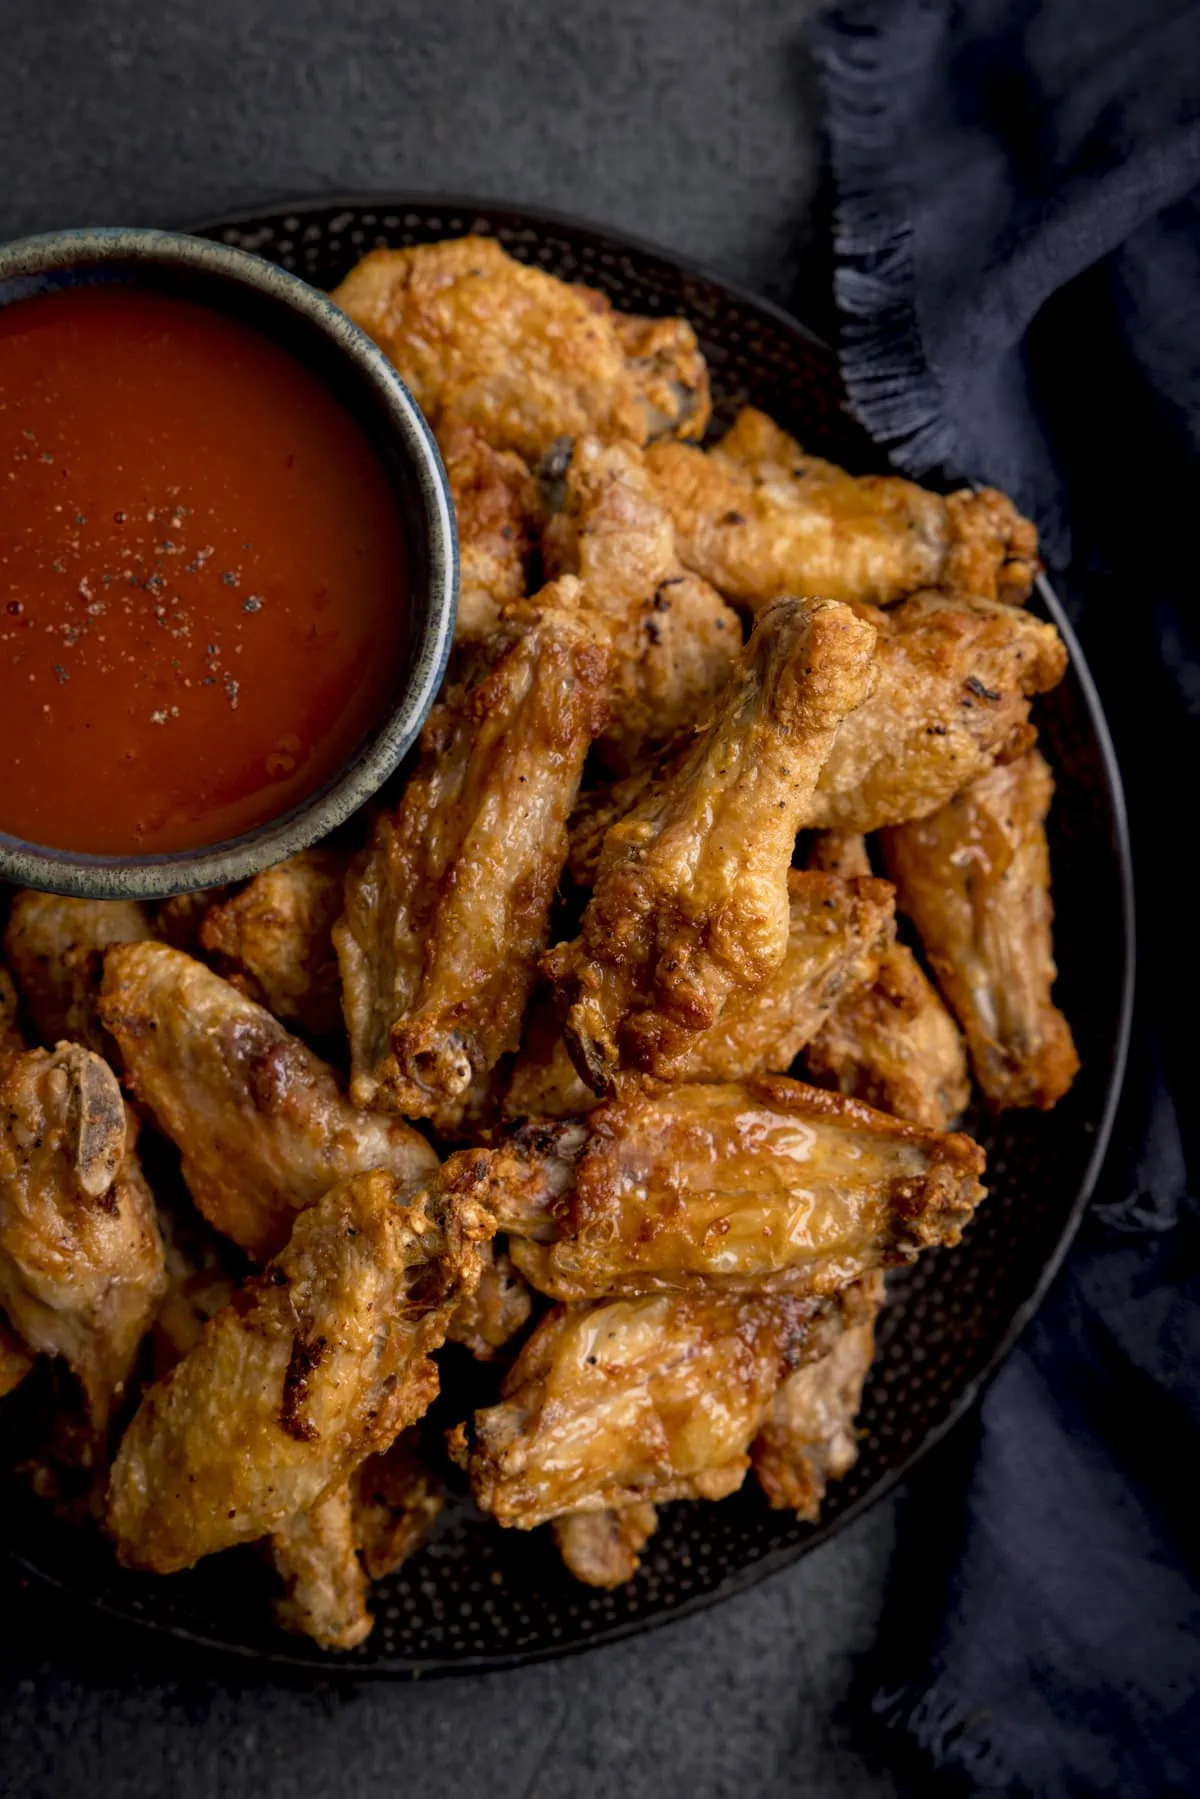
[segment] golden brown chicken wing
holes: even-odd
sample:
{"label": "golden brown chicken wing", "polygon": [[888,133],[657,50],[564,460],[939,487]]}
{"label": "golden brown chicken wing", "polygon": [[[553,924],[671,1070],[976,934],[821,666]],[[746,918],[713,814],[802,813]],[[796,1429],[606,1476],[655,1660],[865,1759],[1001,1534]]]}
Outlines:
{"label": "golden brown chicken wing", "polygon": [[451,423],[439,436],[454,508],[458,534],[460,573],[456,644],[483,642],[500,624],[502,608],[526,597],[529,564],[535,548],[534,522],[538,511],[536,484],[524,460],[514,452],[493,449],[476,428]]}
{"label": "golden brown chicken wing", "polygon": [[422,735],[422,757],[394,815],[380,816],[372,843],[346,879],[346,914],[334,932],[344,985],[344,1001],[353,1057],[352,1093],[359,1104],[383,1104],[451,1131],[475,1081],[517,1044],[520,1024],[547,933],[549,910],[566,854],[566,828],[588,746],[605,719],[608,652],[600,628],[583,617],[550,603],[493,641],[492,658],[434,709]]}
{"label": "golden brown chicken wing", "polygon": [[639,1567],[640,1553],[658,1526],[655,1505],[644,1503],[627,1506],[621,1509],[574,1513],[555,1518],[552,1525],[556,1545],[568,1570],[577,1580],[594,1587],[612,1589],[632,1579]]}
{"label": "golden brown chicken wing", "polygon": [[1050,875],[1045,825],[1054,781],[1045,760],[1035,751],[973,783],[933,815],[882,834],[884,858],[897,886],[898,900],[918,931],[938,983],[962,1025],[979,1085],[995,1107],[1053,1106],[1069,1088],[1079,1065],[1068,1023],[1050,998],[1056,972],[1052,953]]}
{"label": "golden brown chicken wing", "polygon": [[334,1489],[311,1508],[286,1523],[271,1536],[271,1555],[285,1591],[274,1607],[277,1619],[285,1629],[309,1637],[326,1649],[350,1649],[369,1636],[374,1620],[366,1605],[368,1581],[358,1553],[351,1485],[347,1482]]}
{"label": "golden brown chicken wing", "polygon": [[719,1499],[740,1487],[748,1464],[747,1451],[783,1374],[826,1349],[840,1323],[840,1302],[674,1293],[556,1308],[542,1321],[508,1374],[499,1404],[475,1414],[470,1476],[476,1502],[503,1525],[527,1529],[564,1514],[593,1512],[684,1497]]}
{"label": "golden brown chicken wing", "polygon": [[756,990],[786,957],[789,925],[787,876],[796,832],[842,719],[865,698],[873,673],[874,631],[848,608],[825,602],[784,601],[762,615],[711,724],[686,755],[607,835],[593,894],[575,942],[559,945],[546,960],[546,970],[559,988],[569,1048],[580,1072],[597,1093],[606,1090],[621,1061],[671,1075],[685,1058],[694,1034],[714,1024],[734,989]]}
{"label": "golden brown chicken wing", "polygon": [[693,333],[685,321],[621,318],[598,292],[567,284],[513,259],[494,240],[471,236],[409,249],[373,251],[356,266],[331,297],[381,346],[440,435],[452,422],[473,425],[495,447],[535,460],[558,438],[590,433],[608,440],[628,438],[640,445],[660,435],[702,437],[709,415],[707,373]]}
{"label": "golden brown chicken wing", "polygon": [[134,1155],[135,1124],[127,1116],[117,1079],[100,1057],[78,1045],[62,1043],[52,1053],[39,1048],[10,1059],[0,1075],[0,1306],[27,1345],[37,1353],[62,1356],[82,1384],[93,1429],[103,1431],[165,1290],[164,1253],[153,1200]]}
{"label": "golden brown chicken wing", "polygon": [[606,444],[591,436],[575,443],[566,472],[552,484],[556,507],[542,535],[547,576],[576,575],[582,578],[585,605],[604,619],[611,632],[614,651],[613,717],[600,742],[610,767],[626,771],[665,742],[705,721],[737,662],[742,645],[741,621],[711,586],[683,568],[676,554],[672,522],[656,496],[640,450],[629,442]]}
{"label": "golden brown chicken wing", "polygon": [[641,1078],[623,1078],[616,1097],[566,1126],[534,1120],[497,1152],[478,1152],[489,1205],[511,1237],[510,1254],[535,1288],[559,1300],[575,1300],[666,1288],[826,1294],[876,1268],[911,1261],[922,1248],[956,1242],[982,1196],[983,1151],[967,1137],[923,1131],[845,1098],[783,1077],[763,1076],[739,1082],[686,1084],[668,1088]]}
{"label": "golden brown chicken wing", "polygon": [[799,445],[761,412],[746,407],[728,434],[709,452],[677,444],[655,445],[649,463],[662,499],[674,519],[682,559],[729,598],[756,611],[783,594],[804,593],[888,606],[924,587],[940,587],[957,594],[1018,604],[1026,598],[1038,568],[1036,531],[999,492],[964,490],[945,499],[897,477],[857,477],[801,450]]}
{"label": "golden brown chicken wing", "polygon": [[430,1353],[442,1343],[451,1313],[479,1276],[478,1244],[491,1236],[491,1223],[480,1207],[437,1184],[406,1189],[395,1175],[381,1169],[344,1179],[296,1219],[288,1246],[205,1329],[198,1344],[168,1377],[148,1391],[122,1442],[111,1479],[108,1523],[124,1562],[167,1573],[235,1543],[275,1533],[340,1487],[367,1456],[386,1447],[425,1411],[439,1385]]}
{"label": "golden brown chicken wing", "polygon": [[[805,1058],[812,1079],[911,1123],[932,1130],[948,1130],[966,1107],[970,1092],[965,1045],[952,1017],[907,945],[894,939],[880,954],[874,981],[845,992],[806,1047]],[[851,878],[867,875],[870,865],[862,836],[820,832],[814,840],[809,865]]]}
{"label": "golden brown chicken wing", "polygon": [[161,943],[119,946],[108,953],[100,1008],[103,1022],[119,1044],[130,1087],[181,1150],[183,1175],[196,1205],[211,1223],[256,1259],[264,1259],[286,1242],[296,1212],[320,1198],[333,1183],[361,1170],[383,1167],[404,1180],[422,1179],[436,1169],[436,1157],[426,1141],[401,1119],[355,1108],[341,1091],[331,1070],[269,1014],[203,965]]}
{"label": "golden brown chicken wing", "polygon": [[331,932],[343,909],[343,889],[349,854],[339,849],[315,846],[261,872],[236,894],[207,910],[200,925],[199,944],[218,971],[283,1022],[316,1037],[330,1036],[342,1028],[340,980]]}
{"label": "golden brown chicken wing", "polygon": [[105,1042],[95,1014],[105,949],[115,943],[146,941],[154,936],[146,910],[136,902],[76,899],[33,890],[21,890],[14,896],[4,939],[4,952],[19,987],[27,1018],[42,1043],[53,1047],[61,1038],[79,1042],[101,1054]]}
{"label": "golden brown chicken wing", "polygon": [[874,1318],[884,1298],[883,1277],[875,1275],[859,1284],[862,1317],[848,1316],[846,1327],[826,1355],[789,1375],[777,1389],[761,1429],[750,1448],[754,1472],[772,1508],[793,1510],[803,1519],[816,1523],[828,1482],[845,1476],[858,1457],[854,1426],[867,1373],[874,1356]]}
{"label": "golden brown chicken wing", "polygon": [[515,1267],[506,1249],[494,1242],[484,1248],[480,1277],[477,1287],[453,1315],[447,1334],[448,1340],[463,1345],[477,1360],[490,1361],[507,1345],[528,1320],[532,1304],[529,1286]]}

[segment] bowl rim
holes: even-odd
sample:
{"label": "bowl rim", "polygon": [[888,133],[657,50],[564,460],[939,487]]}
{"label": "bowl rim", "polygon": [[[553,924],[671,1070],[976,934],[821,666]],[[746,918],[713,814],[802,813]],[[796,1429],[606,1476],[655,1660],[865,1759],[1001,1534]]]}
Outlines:
{"label": "bowl rim", "polygon": [[410,750],[436,697],[452,646],[457,609],[458,551],[454,512],[445,471],[435,438],[411,393],[377,345],[326,294],[293,273],[237,247],[192,234],[148,227],[102,226],[41,233],[0,245],[0,286],[111,265],[192,271],[215,276],[297,316],[317,331],[379,401],[379,430],[410,466],[421,501],[418,527],[424,535],[427,573],[404,684],[376,731],[315,794],[257,828],[214,844],[152,856],[110,856],[54,849],[0,832],[0,881],[76,897],[148,900],[243,880],[315,843],[342,824],[377,792]]}

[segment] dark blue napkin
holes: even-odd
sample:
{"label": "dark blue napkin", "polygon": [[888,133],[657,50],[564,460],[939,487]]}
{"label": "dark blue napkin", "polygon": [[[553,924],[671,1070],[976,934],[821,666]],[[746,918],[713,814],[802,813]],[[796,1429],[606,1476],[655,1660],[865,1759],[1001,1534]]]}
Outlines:
{"label": "dark blue napkin", "polygon": [[1199,985],[1194,876],[1200,705],[1200,7],[1192,0],[849,0],[817,27],[832,145],[843,369],[858,414],[906,472],[996,483],[1033,515],[1101,689],[1125,777],[1132,824],[1139,916],[1139,999],[1128,1083],[1104,1178],[1079,1240],[1047,1303],[970,1421],[914,1481],[884,1629],[866,1697],[874,1716],[923,1766],[921,1789],[1064,1795],[1162,1795],[1200,1791],[1200,1216],[1194,1183]]}

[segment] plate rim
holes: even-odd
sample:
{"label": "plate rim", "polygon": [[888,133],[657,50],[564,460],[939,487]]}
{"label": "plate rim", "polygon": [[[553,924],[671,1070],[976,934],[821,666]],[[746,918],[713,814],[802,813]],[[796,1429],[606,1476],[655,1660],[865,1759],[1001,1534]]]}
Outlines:
{"label": "plate rim", "polygon": [[[405,1681],[505,1671],[586,1654],[679,1623],[754,1588],[845,1530],[898,1485],[973,1409],[1045,1299],[1076,1236],[1105,1161],[1125,1081],[1132,1030],[1137,956],[1134,876],[1124,785],[1109,726],[1092,673],[1065,609],[1045,572],[1034,585],[1065,645],[1097,743],[1110,798],[1119,879],[1122,971],[1117,1019],[1105,1098],[1088,1162],[1054,1250],[1043,1265],[1030,1296],[1016,1312],[986,1364],[957,1395],[946,1416],[924,1434],[911,1452],[834,1519],[793,1543],[783,1545],[669,1610],[619,1622],[582,1641],[458,1657],[398,1658],[367,1666],[229,1642],[182,1625],[153,1621],[100,1594],[81,1592],[67,1580],[33,1563],[15,1546],[5,1544],[6,1558],[31,1579],[141,1635],[170,1638],[207,1658],[225,1658],[321,1682]],[[652,258],[773,318],[785,331],[836,357],[836,348],[787,309],[692,258],[636,234],[565,211],[492,197],[415,190],[327,194],[260,204],[175,227],[190,235],[203,235],[341,208],[353,212],[416,209],[504,215],[513,220],[583,233],[611,247]],[[843,398],[842,413],[858,422],[850,404]]]}

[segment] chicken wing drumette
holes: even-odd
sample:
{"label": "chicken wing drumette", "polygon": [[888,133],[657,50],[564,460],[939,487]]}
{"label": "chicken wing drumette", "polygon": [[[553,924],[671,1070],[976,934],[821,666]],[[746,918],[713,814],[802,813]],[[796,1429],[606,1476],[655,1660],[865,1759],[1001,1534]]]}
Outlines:
{"label": "chicken wing drumette", "polygon": [[588,746],[605,720],[609,655],[603,632],[593,621],[548,603],[495,638],[477,674],[451,690],[424,727],[421,760],[393,815],[380,816],[372,843],[346,879],[346,914],[335,930],[352,1053],[352,1094],[360,1104],[383,1104],[452,1131],[474,1085],[518,1042],[521,1021],[547,935],[549,910],[566,855],[566,829]]}
{"label": "chicken wing drumette", "polygon": [[15,977],[30,1025],[40,1041],[50,1047],[62,1039],[79,1042],[101,1054],[106,1046],[95,1011],[106,949],[116,943],[147,941],[155,935],[146,911],[138,902],[76,899],[34,890],[21,890],[14,896],[4,937],[4,953]]}
{"label": "chicken wing drumette", "polygon": [[198,943],[221,973],[283,1022],[318,1038],[334,1035],[342,1026],[340,982],[331,932],[343,909],[343,886],[350,855],[342,850],[322,846],[305,850],[263,871],[232,897],[213,906],[203,915]]}
{"label": "chicken wing drumette", "polygon": [[873,677],[874,630],[846,607],[825,602],[784,601],[763,614],[710,724],[680,761],[607,834],[593,894],[574,942],[558,945],[545,962],[559,991],[572,1058],[594,1092],[605,1092],[622,1060],[669,1076],[685,1058],[695,1033],[714,1025],[735,989],[757,990],[785,958],[789,936],[788,875],[796,832],[841,722],[864,699]]}
{"label": "chicken wing drumette", "polygon": [[898,902],[914,923],[940,987],[962,1025],[979,1085],[995,1107],[1054,1106],[1070,1086],[1079,1065],[1069,1027],[1050,995],[1056,975],[1051,939],[1052,904],[1045,824],[1054,781],[1045,760],[1035,751],[971,784],[935,814],[882,834],[884,860],[897,885]]}
{"label": "chicken wing drumette", "polygon": [[640,1554],[657,1527],[657,1513],[654,1504],[638,1503],[616,1510],[588,1511],[568,1514],[554,1518],[552,1526],[557,1547],[569,1572],[582,1583],[609,1590],[632,1579],[640,1564]]}
{"label": "chicken wing drumette", "polygon": [[756,611],[785,593],[818,593],[839,599],[888,605],[924,587],[938,587],[963,595],[1020,604],[1027,596],[1038,567],[1036,529],[996,490],[963,490],[944,498],[897,477],[856,477],[822,459],[804,454],[797,443],[761,412],[746,407],[726,436],[710,451],[665,442],[651,449],[650,467],[661,496],[673,516],[682,559],[729,598]]}
{"label": "chicken wing drumette", "polygon": [[119,1044],[129,1085],[181,1151],[183,1175],[196,1205],[209,1221],[253,1257],[263,1260],[286,1242],[296,1212],[320,1198],[334,1182],[359,1171],[383,1167],[404,1180],[424,1178],[436,1168],[436,1157],[424,1138],[399,1118],[357,1109],[343,1094],[331,1070],[271,1015],[203,965],[164,944],[119,945],[108,953],[100,1008],[103,1023]]}
{"label": "chicken wing drumette", "polygon": [[453,424],[473,425],[497,450],[513,450],[534,461],[560,437],[593,434],[607,440],[626,438],[640,445],[658,436],[701,437],[709,416],[707,372],[690,326],[683,320],[622,317],[595,291],[567,284],[513,259],[492,239],[465,237],[410,249],[374,251],[364,258],[334,292],[333,299],[382,347],[440,436]]}

